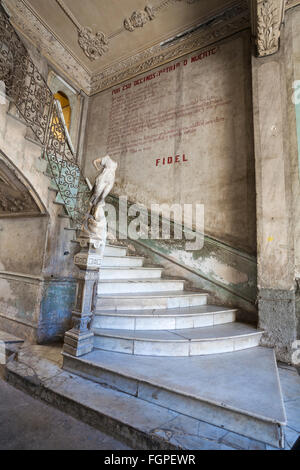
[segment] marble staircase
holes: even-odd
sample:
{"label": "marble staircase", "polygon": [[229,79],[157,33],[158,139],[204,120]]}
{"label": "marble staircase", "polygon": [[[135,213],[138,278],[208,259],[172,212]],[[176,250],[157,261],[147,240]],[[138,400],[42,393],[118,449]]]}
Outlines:
{"label": "marble staircase", "polygon": [[[167,279],[162,277],[162,269],[158,267],[126,266],[127,262],[131,262],[131,257],[127,255],[126,247],[111,245],[107,245],[105,253],[105,266],[100,272],[97,303],[92,328],[95,335],[94,348],[122,353],[152,356],[188,356],[221,353],[258,346],[262,332],[251,326],[236,322],[236,310],[207,304],[208,294],[204,292],[185,290],[185,281],[177,279]],[[111,266],[110,261],[116,257],[123,259],[122,267]],[[139,264],[143,263],[143,259],[139,259]]]}
{"label": "marble staircase", "polygon": [[236,321],[237,309],[209,304],[209,296],[207,292],[187,290],[184,280],[164,277],[162,268],[158,266],[146,266],[142,257],[128,256],[126,246],[107,245],[103,262],[100,271],[96,306],[91,327],[94,334],[94,351],[80,358],[76,358],[64,353],[64,369],[68,371],[133,396],[140,400],[157,405],[263,442],[276,447],[283,447],[283,428],[285,424],[285,414],[275,358],[273,350],[259,347],[262,330]]}

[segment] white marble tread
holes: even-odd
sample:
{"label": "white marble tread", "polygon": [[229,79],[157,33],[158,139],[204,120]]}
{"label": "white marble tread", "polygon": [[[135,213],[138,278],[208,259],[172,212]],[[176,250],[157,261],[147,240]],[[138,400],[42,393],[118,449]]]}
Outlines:
{"label": "white marble tread", "polygon": [[114,298],[118,299],[119,298],[123,299],[130,298],[138,299],[149,298],[156,298],[160,297],[165,298],[179,297],[202,296],[206,296],[209,294],[205,292],[183,290],[185,291],[169,291],[138,293],[108,294],[104,294],[98,295],[98,298]]}
{"label": "white marble tread", "polygon": [[177,330],[172,331],[170,330],[144,330],[140,331],[136,330],[125,330],[107,329],[93,328],[95,335],[136,340],[159,341],[184,342],[189,341],[214,340],[253,335],[261,334],[263,330],[258,330],[251,326],[241,323],[236,322],[223,325],[221,325],[206,327]]}
{"label": "white marble tread", "polygon": [[101,262],[101,269],[106,267],[110,268],[129,267],[142,267],[144,262],[144,258],[143,257],[133,256],[116,256],[110,255],[112,256],[104,256],[103,260]]}
{"label": "white marble tread", "polygon": [[218,306],[212,305],[199,305],[201,306],[191,307],[174,308],[164,309],[157,309],[135,310],[123,310],[117,311],[107,310],[99,308],[95,313],[95,315],[116,316],[125,317],[141,317],[139,316],[148,317],[167,317],[172,316],[176,317],[187,316],[195,316],[211,314],[217,313],[221,313],[236,312],[237,309]]}
{"label": "white marble tread", "polygon": [[[102,259],[109,260],[110,258],[117,259],[122,258],[133,259],[144,260],[145,258],[141,256],[136,256],[128,255],[124,256],[116,255],[104,255],[104,258]],[[112,267],[114,267],[113,265]]]}
{"label": "white marble tread", "polygon": [[108,248],[113,248],[120,249],[124,250],[125,249],[127,250],[126,246],[120,245],[115,245],[107,243],[106,243],[105,247]]}
{"label": "white marble tread", "polygon": [[150,283],[156,284],[179,283],[183,283],[186,281],[183,279],[176,279],[172,278],[168,279],[167,278],[153,279],[133,279],[135,278],[129,279],[124,279],[120,278],[122,279],[105,279],[99,280],[99,284],[111,284],[111,285],[120,283],[121,284],[134,284],[139,283],[152,284]]}
{"label": "white marble tread", "polygon": [[150,288],[147,293],[143,290],[142,292],[128,292],[124,293],[118,292],[99,292],[99,288],[98,290],[96,309],[97,311],[99,308],[114,311],[125,310],[160,309],[186,307],[207,304],[207,300],[208,294],[200,291],[192,292],[194,291],[180,290],[161,290],[157,289],[154,293]]}
{"label": "white marble tread", "polygon": [[24,341],[24,340],[15,336],[5,332],[5,331],[0,330],[0,341],[6,343],[6,344],[19,343],[23,343]]}
{"label": "white marble tread", "polygon": [[199,400],[203,400],[221,407],[242,412],[247,415],[260,418],[273,423],[286,424],[286,419],[274,350],[260,346],[245,350],[205,356],[183,357],[155,357],[128,355],[116,352],[94,351],[82,357],[76,359],[83,365],[90,364],[103,370],[110,371],[124,377],[130,378],[166,390]]}
{"label": "white marble tread", "polygon": [[104,266],[106,267],[101,267],[99,274],[99,280],[124,279],[124,280],[128,279],[161,279],[162,275],[163,268],[154,267],[134,266],[120,266],[110,267]]}
{"label": "white marble tread", "polygon": [[[129,266],[130,267],[122,266],[118,267],[114,266],[105,266],[100,268],[106,271],[111,270],[127,270],[138,271],[143,270],[150,271],[148,270],[162,271],[163,269],[162,267],[146,266],[141,267]],[[125,257],[128,258],[133,258],[142,259],[144,258],[134,257]],[[117,258],[112,256],[110,257],[105,257],[108,258]]]}

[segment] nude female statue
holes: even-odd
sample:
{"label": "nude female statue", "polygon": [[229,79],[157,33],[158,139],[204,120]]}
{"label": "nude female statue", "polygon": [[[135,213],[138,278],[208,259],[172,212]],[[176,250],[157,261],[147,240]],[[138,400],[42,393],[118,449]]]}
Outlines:
{"label": "nude female statue", "polygon": [[90,208],[83,227],[84,231],[95,237],[105,241],[106,240],[107,228],[106,220],[104,211],[105,199],[108,195],[114,185],[116,168],[118,163],[114,162],[108,155],[106,157],[94,159],[93,164],[98,172],[91,194],[90,201],[89,200]]}

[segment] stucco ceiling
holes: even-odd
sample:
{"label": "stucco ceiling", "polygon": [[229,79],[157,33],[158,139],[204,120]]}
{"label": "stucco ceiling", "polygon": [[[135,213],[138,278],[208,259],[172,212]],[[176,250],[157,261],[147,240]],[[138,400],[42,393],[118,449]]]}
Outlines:
{"label": "stucco ceiling", "polygon": [[[160,43],[194,26],[204,22],[217,15],[237,1],[231,0],[152,0],[148,2],[143,0],[21,0],[63,46],[91,76],[116,63],[134,55],[152,46]],[[97,56],[95,60],[90,59],[79,44],[78,26],[91,28],[93,33],[102,32],[108,40],[107,49],[102,56]],[[149,4],[154,10],[154,18],[148,21],[141,27],[136,27],[133,31],[129,31],[124,28],[124,18],[130,18],[134,11],[143,11]],[[8,5],[13,2],[6,0]]]}

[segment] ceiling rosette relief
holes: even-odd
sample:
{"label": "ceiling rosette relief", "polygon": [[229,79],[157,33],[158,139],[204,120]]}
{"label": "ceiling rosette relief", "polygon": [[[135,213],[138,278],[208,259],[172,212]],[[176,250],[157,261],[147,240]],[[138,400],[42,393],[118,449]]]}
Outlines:
{"label": "ceiling rosette relief", "polygon": [[72,22],[77,29],[78,33],[78,42],[81,48],[87,57],[92,61],[96,60],[96,59],[101,57],[104,53],[108,51],[108,39],[103,32],[99,31],[94,33],[90,27],[86,27],[81,25],[74,15],[64,2],[63,0],[55,0],[59,5]]}
{"label": "ceiling rosette relief", "polygon": [[[122,2],[122,9],[115,8],[119,0],[88,0],[85,5],[93,5],[94,9],[87,9],[81,0],[18,0],[1,0],[6,6],[11,15],[11,20],[16,30],[22,33],[28,41],[32,43],[75,89],[82,89],[87,95],[92,95],[191,52],[200,49],[240,31],[251,28],[250,10],[259,56],[267,55],[277,49],[284,7],[289,8],[299,2],[294,0],[213,0],[206,2],[199,0],[146,0],[142,1],[128,0],[128,5]],[[50,11],[44,4],[48,2],[56,6]]]}
{"label": "ceiling rosette relief", "polygon": [[102,31],[94,32],[92,30],[89,26],[82,26],[78,20],[63,0],[56,0],[56,1],[60,7],[69,18],[77,29],[78,33],[78,42],[85,55],[92,61],[100,58],[109,51],[109,41],[126,31],[132,32],[139,28],[141,28],[152,20],[163,10],[178,2],[184,2],[188,4],[194,4],[200,0],[163,0],[154,7],[147,4],[143,10],[137,10],[132,13],[131,16],[125,18],[121,27],[117,30],[105,35]]}
{"label": "ceiling rosette relief", "polygon": [[166,47],[159,45],[154,46],[126,60],[120,62],[108,68],[104,71],[98,74],[93,76],[91,84],[91,93],[94,94],[130,79],[140,74],[194,51],[227,37],[229,35],[241,31],[250,27],[250,18],[247,0],[243,0],[216,18],[203,25],[197,30],[172,43]]}
{"label": "ceiling rosette relief", "polygon": [[89,27],[83,27],[78,30],[78,42],[80,46],[86,55],[90,60],[94,60],[102,56],[106,52],[108,51],[108,41],[105,36],[102,32],[93,33]]}
{"label": "ceiling rosette relief", "polygon": [[125,18],[124,23],[124,28],[129,31],[131,32],[135,30],[137,28],[142,27],[147,23],[155,18],[155,11],[152,6],[148,5],[147,5],[144,10],[142,10],[134,11],[130,17],[129,18]]}

